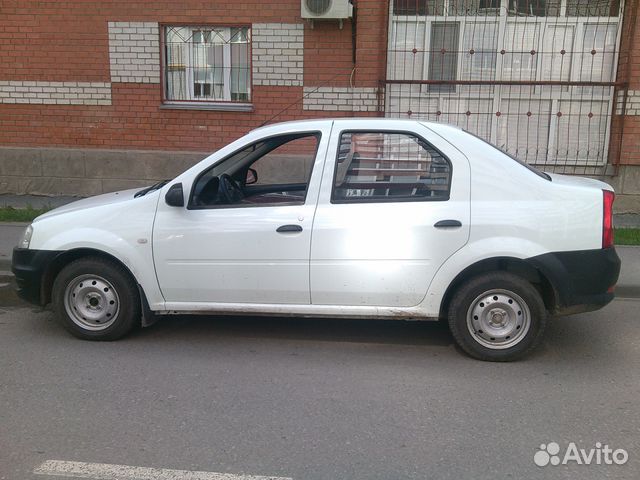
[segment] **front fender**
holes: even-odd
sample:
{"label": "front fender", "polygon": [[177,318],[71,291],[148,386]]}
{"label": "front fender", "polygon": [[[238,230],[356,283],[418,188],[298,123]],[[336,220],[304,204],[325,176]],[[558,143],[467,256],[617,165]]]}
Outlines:
{"label": "front fender", "polygon": [[[110,232],[104,230],[88,228],[79,228],[60,233],[50,238],[39,248],[46,251],[70,252],[80,250],[91,250],[106,254],[114,258],[124,265],[131,273],[144,292],[150,305],[164,305],[164,300],[159,289],[153,266],[152,254],[150,241],[143,243],[133,243],[129,240]],[[100,242],[85,239],[100,238]]]}
{"label": "front fender", "polygon": [[64,251],[87,249],[103,252],[115,258],[128,268],[143,289],[152,309],[163,308],[164,300],[160,291],[155,273],[152,251],[152,231],[158,195],[146,196],[115,204],[101,205],[37,219],[33,224],[33,232],[30,248],[35,250]]}
{"label": "front fender", "polygon": [[112,232],[97,228],[82,227],[60,232],[48,238],[42,243],[38,245],[37,250],[68,251],[82,249],[89,249],[104,252],[116,258],[128,268],[137,279],[144,275],[144,268],[145,260],[148,256],[147,252],[150,248],[149,244],[131,244],[130,239],[126,239]]}

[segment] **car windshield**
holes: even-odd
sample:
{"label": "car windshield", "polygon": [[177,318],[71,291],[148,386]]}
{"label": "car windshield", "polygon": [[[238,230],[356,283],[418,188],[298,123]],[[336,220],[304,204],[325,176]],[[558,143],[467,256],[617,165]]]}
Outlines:
{"label": "car windshield", "polygon": [[544,172],[525,162],[511,154],[499,147],[471,132],[464,130],[464,132],[480,140],[494,149],[500,152],[511,159],[515,161],[537,175],[549,181],[553,181],[552,180],[551,176]]}

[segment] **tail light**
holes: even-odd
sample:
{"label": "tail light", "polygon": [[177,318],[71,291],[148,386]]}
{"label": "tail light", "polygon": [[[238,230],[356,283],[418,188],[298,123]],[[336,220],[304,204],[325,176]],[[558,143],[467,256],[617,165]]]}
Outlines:
{"label": "tail light", "polygon": [[613,218],[613,206],[615,195],[613,191],[603,190],[603,227],[602,248],[607,248],[614,245]]}

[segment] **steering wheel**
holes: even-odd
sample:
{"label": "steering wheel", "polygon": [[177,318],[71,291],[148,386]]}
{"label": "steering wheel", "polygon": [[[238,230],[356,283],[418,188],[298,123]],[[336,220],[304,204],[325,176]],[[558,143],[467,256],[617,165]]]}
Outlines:
{"label": "steering wheel", "polygon": [[219,179],[219,192],[224,200],[229,204],[237,203],[243,199],[244,195],[241,187],[230,175],[226,174],[222,174],[218,177]]}

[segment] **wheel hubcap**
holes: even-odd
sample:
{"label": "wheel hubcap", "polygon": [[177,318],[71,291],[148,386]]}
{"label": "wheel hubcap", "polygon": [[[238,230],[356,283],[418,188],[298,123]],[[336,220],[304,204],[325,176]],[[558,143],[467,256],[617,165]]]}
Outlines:
{"label": "wheel hubcap", "polygon": [[102,277],[95,275],[82,275],[72,280],[66,288],[64,298],[65,310],[74,323],[86,330],[97,331],[103,330],[111,326],[115,321],[119,312],[119,297],[112,284]]}
{"label": "wheel hubcap", "polygon": [[467,314],[467,327],[474,339],[483,346],[493,349],[504,349],[512,347],[519,343],[526,335],[530,327],[531,317],[529,309],[525,301],[518,295],[510,291],[498,289],[488,291],[480,295],[472,302]]}

